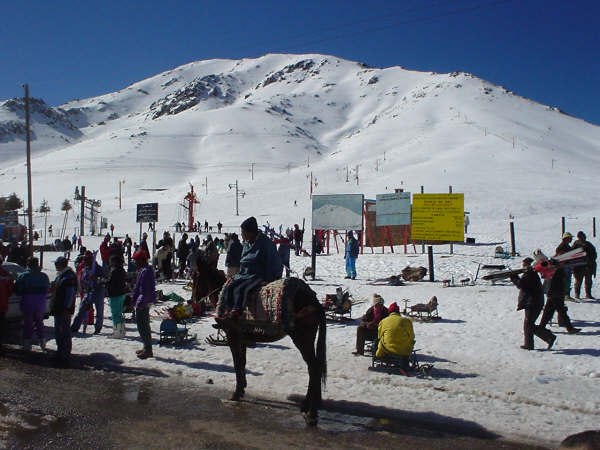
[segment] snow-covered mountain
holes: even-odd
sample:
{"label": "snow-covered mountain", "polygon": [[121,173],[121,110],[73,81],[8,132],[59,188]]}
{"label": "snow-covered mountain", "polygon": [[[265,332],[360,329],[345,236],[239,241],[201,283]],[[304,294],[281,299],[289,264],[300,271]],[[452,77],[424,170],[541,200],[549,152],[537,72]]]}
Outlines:
{"label": "snow-covered mountain", "polygon": [[[76,185],[86,184],[89,194],[104,201],[103,213],[118,221],[115,198],[120,178],[126,180],[124,195],[127,207],[143,201],[160,201],[164,227],[183,217],[179,205],[191,181],[202,195],[199,215],[214,220],[234,220],[234,198],[227,185],[238,179],[247,196],[239,202],[241,215],[261,214],[273,223],[296,221],[298,216],[308,216],[310,171],[313,175],[315,193],[365,193],[368,198],[400,186],[412,192],[447,192],[450,184],[455,192],[465,192],[465,205],[474,218],[500,220],[510,216],[569,215],[596,208],[596,199],[580,191],[597,189],[600,137],[600,127],[563,114],[556,108],[534,102],[464,72],[445,74],[408,71],[398,67],[377,69],[331,56],[270,54],[256,59],[203,61],[191,63],[134,84],[119,91],[50,108],[39,99],[32,102],[34,196],[45,197],[57,207]],[[0,177],[0,192],[25,193],[24,166],[24,114],[22,98],[0,102],[0,151],[3,161]],[[165,188],[160,195],[146,189]],[[298,210],[291,205],[298,200]]]}

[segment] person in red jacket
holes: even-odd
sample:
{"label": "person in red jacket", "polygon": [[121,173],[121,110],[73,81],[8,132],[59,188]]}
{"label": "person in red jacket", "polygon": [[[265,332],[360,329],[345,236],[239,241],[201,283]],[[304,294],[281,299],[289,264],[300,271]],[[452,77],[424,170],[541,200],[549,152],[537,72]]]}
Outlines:
{"label": "person in red jacket", "polygon": [[109,267],[110,251],[109,245],[110,243],[111,238],[110,234],[106,234],[105,238],[104,239],[99,248],[102,262],[103,270],[107,271]]}
{"label": "person in red jacket", "polygon": [[6,321],[6,314],[8,310],[8,298],[11,296],[14,289],[14,280],[10,273],[2,268],[3,256],[0,254],[0,355],[2,352],[2,344],[5,338],[7,326]]}

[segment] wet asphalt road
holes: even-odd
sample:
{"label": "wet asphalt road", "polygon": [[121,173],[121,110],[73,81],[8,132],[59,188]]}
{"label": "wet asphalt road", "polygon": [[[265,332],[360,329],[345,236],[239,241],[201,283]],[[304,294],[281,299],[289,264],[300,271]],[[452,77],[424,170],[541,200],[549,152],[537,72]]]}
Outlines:
{"label": "wet asphalt road", "polygon": [[306,427],[294,400],[282,402],[249,396],[241,403],[223,401],[230,395],[209,384],[198,386],[197,380],[189,384],[167,377],[159,371],[125,367],[108,354],[76,355],[70,368],[55,368],[46,354],[29,355],[11,347],[4,357],[0,356],[0,448],[52,449],[57,448],[209,448],[213,449],[266,448],[336,448],[477,449],[529,449],[542,448],[498,440],[498,436],[476,425],[446,418],[443,425],[434,424],[418,415],[371,407],[366,404],[325,401],[318,428],[310,429]]}

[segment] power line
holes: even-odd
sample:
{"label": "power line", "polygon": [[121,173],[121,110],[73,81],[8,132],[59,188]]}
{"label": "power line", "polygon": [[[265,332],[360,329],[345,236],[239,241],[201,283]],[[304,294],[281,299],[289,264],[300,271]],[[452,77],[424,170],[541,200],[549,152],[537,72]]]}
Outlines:
{"label": "power line", "polygon": [[[428,3],[422,4],[417,7],[413,7],[404,9],[395,13],[390,14],[373,16],[366,18],[349,22],[343,24],[339,24],[334,27],[320,28],[322,29],[311,31],[316,33],[323,32],[327,33],[330,32],[334,32],[340,29],[352,26],[373,22],[392,19],[399,16],[403,16],[409,13],[421,11],[440,4],[452,2],[456,0],[435,0]],[[273,40],[266,41],[249,44],[234,48],[231,50],[237,51],[264,45],[271,44]],[[292,41],[305,38],[307,33],[303,33],[287,37],[287,41]]]}
{"label": "power line", "polygon": [[[344,33],[329,37],[316,39],[297,44],[293,44],[292,46],[304,46],[318,44],[324,42],[336,40],[348,37],[352,37],[372,32],[376,32],[388,29],[396,28],[401,25],[431,21],[441,18],[471,12],[485,8],[513,2],[515,0],[497,0],[489,3],[481,4],[469,7],[461,8],[430,16],[412,19],[395,23],[395,24],[381,26],[368,28],[361,30],[352,32]],[[285,53],[289,48],[281,48],[270,50],[274,53]]]}

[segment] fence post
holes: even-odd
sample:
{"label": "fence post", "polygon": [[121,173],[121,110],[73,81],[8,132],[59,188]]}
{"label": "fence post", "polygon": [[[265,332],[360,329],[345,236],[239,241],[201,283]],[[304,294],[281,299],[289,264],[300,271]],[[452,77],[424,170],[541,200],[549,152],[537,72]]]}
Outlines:
{"label": "fence post", "polygon": [[514,222],[510,222],[510,226],[511,246],[511,255],[514,256],[516,255],[515,241]]}
{"label": "fence post", "polygon": [[[426,253],[425,252],[425,243],[426,242],[422,241],[422,254]],[[424,192],[424,187],[425,186],[421,185],[421,194],[425,193]]]}
{"label": "fence post", "polygon": [[433,246],[428,246],[428,251],[429,271],[429,279],[430,283],[435,281],[434,272],[433,250]]}
{"label": "fence post", "polygon": [[597,218],[593,217],[593,232],[592,234],[595,239],[596,236],[596,219]]}
{"label": "fence post", "polygon": [[311,245],[312,246],[311,253],[312,276],[312,278],[313,282],[314,281],[316,276],[316,230],[312,230],[311,236],[312,234]]}
{"label": "fence post", "polygon": [[562,230],[561,235],[565,233],[566,229],[566,218],[563,216],[561,219]]}

